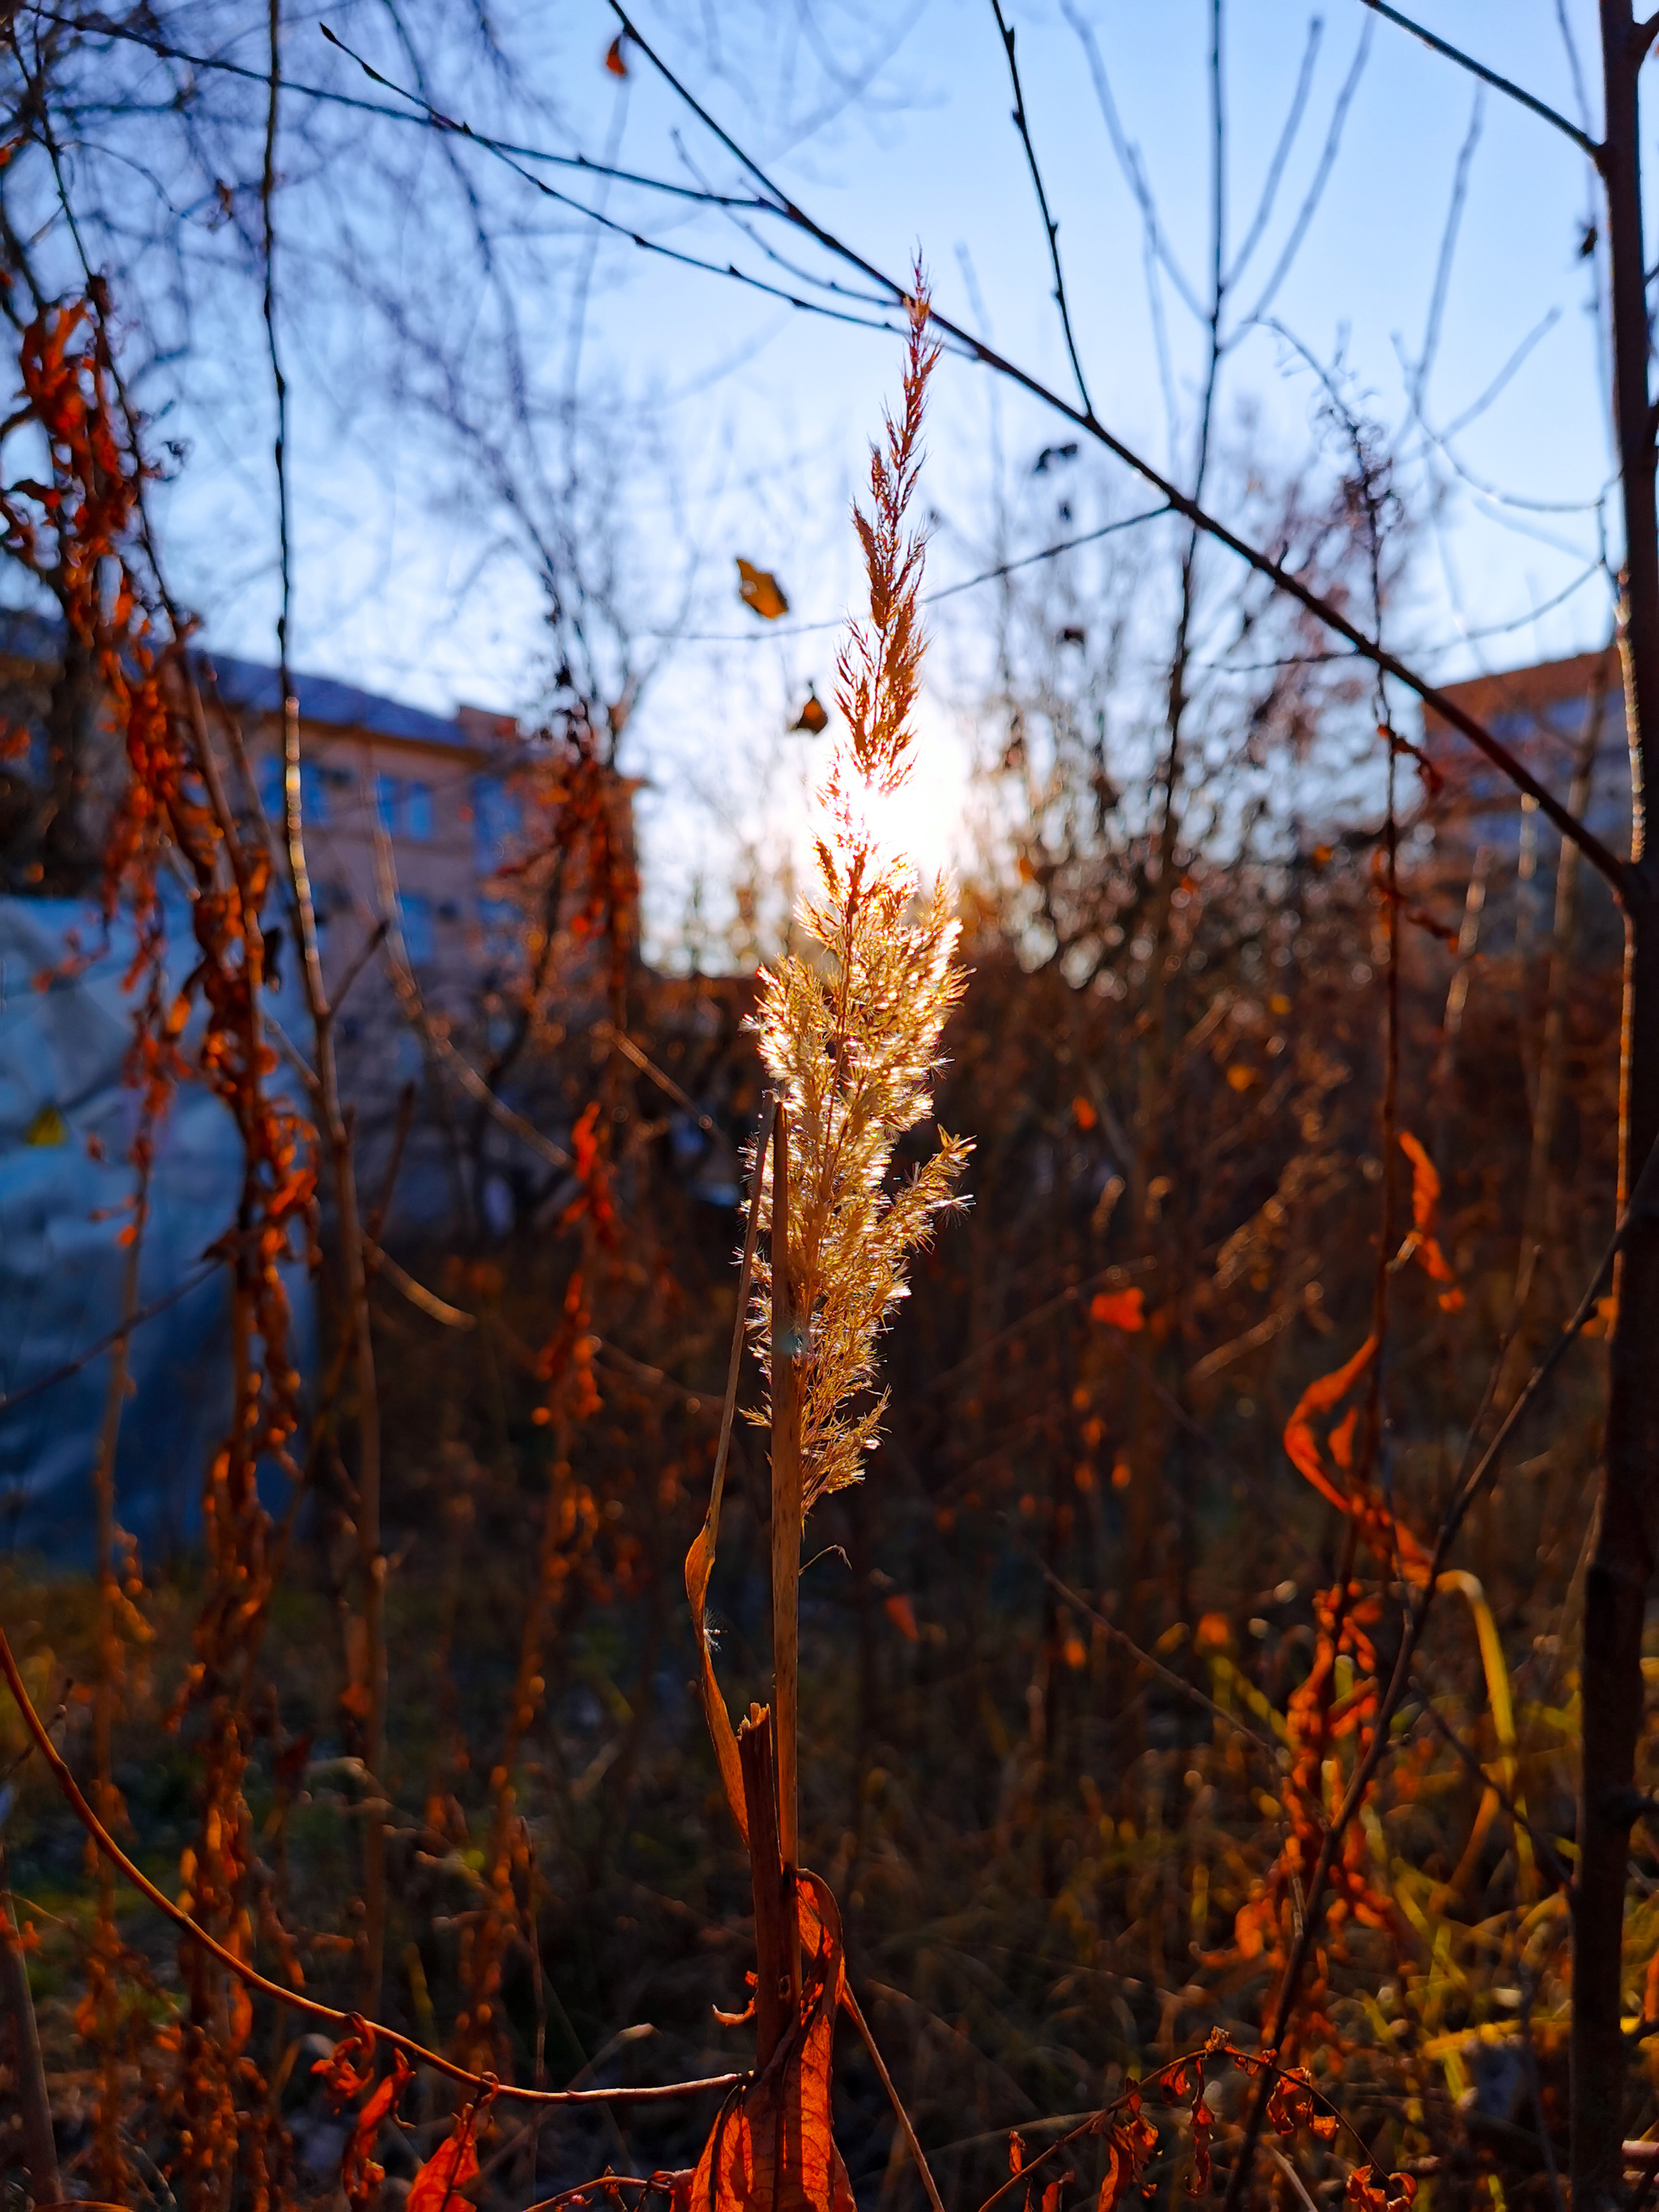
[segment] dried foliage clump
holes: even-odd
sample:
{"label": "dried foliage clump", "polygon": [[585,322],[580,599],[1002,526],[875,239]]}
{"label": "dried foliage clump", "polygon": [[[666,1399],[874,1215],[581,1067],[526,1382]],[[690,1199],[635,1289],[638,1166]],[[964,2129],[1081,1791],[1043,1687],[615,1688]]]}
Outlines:
{"label": "dried foliage clump", "polygon": [[[963,988],[950,884],[941,878],[924,898],[916,869],[893,842],[887,807],[914,775],[912,717],[924,648],[918,608],[925,540],[908,520],[921,460],[926,387],[938,355],[926,342],[927,295],[918,276],[900,415],[871,454],[871,513],[854,511],[869,581],[869,626],[854,624],[840,659],[837,701],[846,724],[819,795],[826,820],[815,842],[818,884],[802,899],[798,919],[814,954],[791,955],[762,975],[757,1020],[762,1059],[788,1115],[793,1162],[789,1261],[805,1367],[801,1454],[804,1507],[857,1480],[878,1436],[887,1398],[851,1411],[851,1401],[873,1381],[877,1334],[905,1292],[906,1257],[928,1241],[936,1215],[950,1206],[972,1145],[941,1131],[938,1149],[893,1191],[885,1187],[897,1140],[930,1115],[940,1033]],[[759,1262],[754,1334],[763,1353],[771,1350],[771,1261]],[[770,1225],[769,1187],[762,1218]]]}

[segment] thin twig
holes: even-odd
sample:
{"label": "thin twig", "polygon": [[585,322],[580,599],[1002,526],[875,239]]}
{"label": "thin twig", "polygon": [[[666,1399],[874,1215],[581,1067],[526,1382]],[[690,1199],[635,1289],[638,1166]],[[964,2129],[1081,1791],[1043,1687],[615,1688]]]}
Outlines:
{"label": "thin twig", "polygon": [[1281,1771],[1278,1748],[1239,1718],[1224,1708],[1192,1683],[1164,1665],[1064,1581],[1022,1541],[1021,1547],[1026,1550],[1057,1595],[1101,1628],[1105,1634],[1127,1651],[1132,1657],[1170,1687],[1211,1714],[1224,1725],[1255,1746],[1276,1777]]}
{"label": "thin twig", "polygon": [[733,2073],[677,2083],[583,2091],[539,2091],[498,2082],[494,2076],[477,2075],[380,2022],[338,2009],[266,1978],[213,1937],[160,1889],[124,1851],[99,1820],[51,1739],[45,1724],[31,1700],[3,1630],[0,1628],[0,1667],[24,1723],[65,1798],[96,1845],[132,1887],[183,1933],[250,1990],[343,2034],[367,2027],[376,2040],[475,2092],[521,2102],[552,2106],[601,2106],[608,2102],[656,2103],[714,2090],[726,2091],[742,2085],[749,2077]]}
{"label": "thin twig", "polygon": [[174,1287],[133,1313],[75,1357],[15,1392],[0,1395],[0,1417],[76,1374],[109,1349],[128,1338],[134,1330],[173,1305],[206,1282],[222,1262],[216,1257]]}
{"label": "thin twig", "polygon": [[865,2041],[866,2046],[891,2104],[898,2124],[933,2212],[944,2212],[943,2203],[907,2109],[898,2094],[867,2021],[849,1984],[842,1991],[842,2005]]}
{"label": "thin twig", "polygon": [[1000,0],[990,0],[1006,54],[1014,100],[1012,119],[1023,143],[1044,228],[1054,282],[1053,295],[1059,311],[1068,355],[1084,409],[1092,414],[1092,406],[1074,335],[1058,245],[1058,221],[1051,215],[1042,173],[1025,112],[1021,80],[1016,57],[1016,33],[1005,19]]}

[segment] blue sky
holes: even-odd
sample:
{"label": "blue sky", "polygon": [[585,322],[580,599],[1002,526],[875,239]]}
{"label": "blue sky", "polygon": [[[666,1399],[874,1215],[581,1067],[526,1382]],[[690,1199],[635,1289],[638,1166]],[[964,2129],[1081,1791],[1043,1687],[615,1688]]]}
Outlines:
{"label": "blue sky", "polygon": [[[1222,441],[1289,470],[1311,448],[1316,384],[1291,341],[1349,371],[1349,388],[1397,437],[1416,553],[1395,635],[1443,678],[1584,648],[1607,635],[1607,589],[1594,574],[1608,470],[1608,432],[1594,304],[1598,260],[1579,256],[1590,198],[1587,161],[1565,137],[1351,1],[1227,0],[1224,45],[1228,254],[1247,230],[1301,76],[1309,95],[1272,211],[1224,319],[1246,325],[1317,169],[1339,93],[1365,48],[1335,162],[1294,266],[1227,356],[1217,419]],[[736,554],[777,569],[801,619],[837,617],[855,586],[846,507],[899,359],[892,339],[809,317],[609,237],[587,249],[572,220],[495,171],[496,204],[559,234],[557,278],[523,307],[532,358],[567,373],[580,295],[580,410],[608,436],[617,595],[630,627],[734,641],[678,645],[663,663],[629,739],[634,763],[738,823],[759,762],[797,784],[799,756],[775,742],[809,678],[827,692],[833,639],[766,637],[734,596]],[[751,9],[745,0],[641,0],[641,28],[802,205],[890,270],[924,252],[941,306],[1063,392],[1073,387],[989,0]],[[1172,457],[1166,382],[1174,384],[1176,456],[1188,452],[1199,349],[1174,276],[1159,277],[1167,374],[1148,297],[1145,226],[1103,117],[1097,58],[1126,138],[1143,159],[1171,263],[1194,292],[1205,283],[1210,222],[1207,0],[1015,0],[1026,102],[1056,216],[1082,357],[1099,416],[1162,466]],[[509,558],[484,559],[490,524],[444,487],[417,424],[373,411],[374,440],[342,434],[338,370],[311,388],[298,361],[296,660],[440,707],[458,697],[516,708],[532,694],[541,636],[535,583]],[[543,143],[669,176],[736,181],[736,167],[635,54],[623,82],[601,66],[615,20],[593,0],[509,15],[507,40],[546,89]],[[969,364],[946,362],[937,385],[927,495],[939,513],[933,580],[973,574],[994,539],[997,496],[1021,488],[1054,420]],[[1593,111],[1597,79],[1590,0],[1423,0],[1421,19],[1576,118],[1581,111],[1561,21],[1575,33]],[[236,465],[250,552],[235,575],[202,556],[204,514],[224,497],[225,470],[205,447],[173,495],[171,528],[219,643],[268,655],[274,605],[257,484]],[[688,252],[767,269],[751,244],[715,216],[666,223],[661,203],[618,191],[610,211]],[[1413,381],[1431,326],[1436,350],[1418,405],[1437,434],[1456,423],[1533,339],[1494,404],[1440,446],[1410,420]],[[974,594],[952,601],[941,642],[972,659]],[[1437,277],[1459,162],[1468,190],[1436,314]],[[303,25],[289,46],[293,72],[325,76],[331,58]],[[1096,489],[1121,511],[1140,498],[1121,471],[1101,471]]]}

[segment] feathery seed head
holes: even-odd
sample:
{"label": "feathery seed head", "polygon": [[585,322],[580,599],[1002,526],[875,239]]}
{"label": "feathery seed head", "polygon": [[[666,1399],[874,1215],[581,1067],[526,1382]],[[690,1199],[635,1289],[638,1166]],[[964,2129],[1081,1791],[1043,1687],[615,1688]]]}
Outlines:
{"label": "feathery seed head", "polygon": [[[951,1205],[971,1144],[941,1132],[936,1152],[894,1191],[886,1188],[896,1140],[929,1115],[940,1030],[963,988],[949,887],[940,883],[923,899],[915,867],[883,830],[888,802],[913,773],[911,721],[924,647],[918,611],[926,542],[908,518],[920,471],[926,389],[938,352],[927,340],[927,289],[917,267],[901,410],[872,453],[869,512],[854,509],[868,574],[869,619],[852,624],[838,664],[837,701],[846,726],[819,795],[823,823],[816,842],[817,889],[802,900],[799,921],[817,958],[788,957],[762,976],[757,1024],[763,1060],[790,1116],[791,1183],[789,1269],[804,1328],[802,1463],[804,1504],[860,1478],[863,1456],[875,1443],[886,1396],[854,1406],[876,1380],[876,1336],[906,1290],[907,1257],[929,1239],[935,1214]],[[770,1356],[770,1269],[759,1263],[750,1332],[763,1361]],[[770,1159],[756,1163],[763,1179],[762,1222],[770,1227]]]}

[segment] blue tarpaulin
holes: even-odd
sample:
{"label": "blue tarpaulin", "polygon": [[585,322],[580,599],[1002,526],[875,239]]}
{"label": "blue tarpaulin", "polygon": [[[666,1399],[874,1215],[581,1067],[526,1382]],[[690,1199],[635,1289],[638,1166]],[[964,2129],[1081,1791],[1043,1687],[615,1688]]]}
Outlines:
{"label": "blue tarpaulin", "polygon": [[[80,902],[0,898],[0,1544],[67,1560],[90,1555],[94,1523],[93,1480],[110,1370],[107,1352],[20,1403],[5,1402],[70,1362],[120,1324],[126,1255],[118,1240],[136,1180],[128,1157],[137,1120],[137,1097],[124,1081],[134,1007],[122,984],[135,948],[131,927],[119,920],[106,935],[101,916]],[[191,1284],[185,1295],[134,1329],[117,1464],[117,1520],[152,1555],[173,1550],[198,1526],[203,1472],[229,1424],[230,1376],[228,1273],[202,1256],[234,1222],[241,1182],[240,1144],[230,1114],[201,1083],[181,1084],[155,1139],[150,1217],[141,1249],[140,1310]],[[314,1309],[302,1269],[289,1278],[301,1372],[308,1371]],[[195,961],[183,903],[169,918],[169,981],[176,989]],[[95,956],[76,973],[64,969],[77,933],[81,949]]]}

